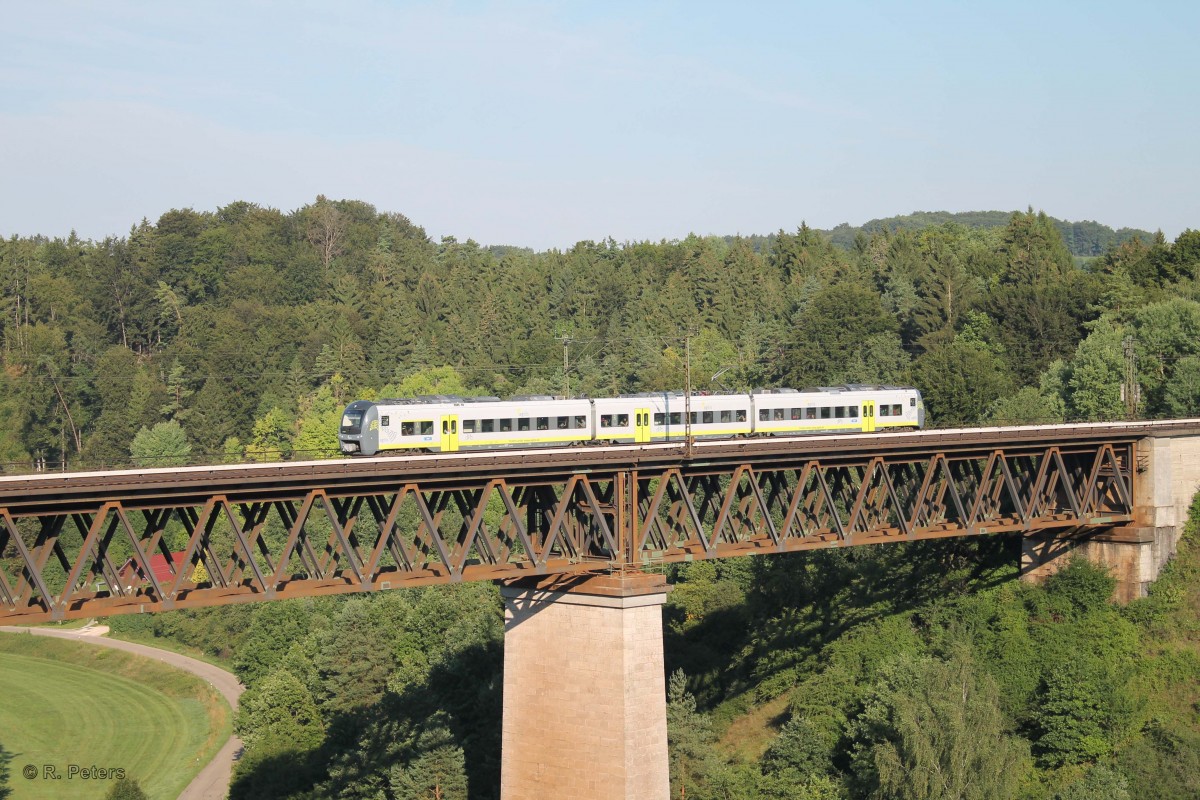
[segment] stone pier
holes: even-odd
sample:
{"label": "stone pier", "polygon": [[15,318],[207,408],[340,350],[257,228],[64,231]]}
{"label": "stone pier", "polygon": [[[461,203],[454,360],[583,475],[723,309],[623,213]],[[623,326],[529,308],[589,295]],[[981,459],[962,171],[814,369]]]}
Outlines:
{"label": "stone pier", "polygon": [[662,618],[662,605],[670,588],[662,576],[639,574],[517,581],[501,588],[506,610],[504,656],[501,797],[505,800],[669,800],[669,786]]}
{"label": "stone pier", "polygon": [[1060,537],[1035,533],[1027,534],[1023,542],[1022,579],[1039,582],[1065,565],[1073,553],[1108,567],[1117,580],[1114,599],[1122,603],[1146,595],[1149,586],[1176,551],[1192,498],[1200,486],[1200,436],[1163,436],[1144,439],[1137,443],[1133,492],[1135,505],[1134,524],[1080,537]]}

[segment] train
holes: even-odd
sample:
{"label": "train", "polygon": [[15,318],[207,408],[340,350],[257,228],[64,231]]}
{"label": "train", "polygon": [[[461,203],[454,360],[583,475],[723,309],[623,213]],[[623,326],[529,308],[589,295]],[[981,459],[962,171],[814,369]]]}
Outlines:
{"label": "train", "polygon": [[909,430],[921,429],[925,423],[925,408],[919,391],[913,387],[856,384],[805,389],[778,388],[739,394],[692,394],[690,400],[679,392],[645,393],[606,398],[559,398],[545,395],[504,398],[490,397],[429,396],[406,399],[356,400],[344,409],[338,434],[342,453],[356,457],[396,452],[454,452],[464,450],[663,442],[699,439]]}

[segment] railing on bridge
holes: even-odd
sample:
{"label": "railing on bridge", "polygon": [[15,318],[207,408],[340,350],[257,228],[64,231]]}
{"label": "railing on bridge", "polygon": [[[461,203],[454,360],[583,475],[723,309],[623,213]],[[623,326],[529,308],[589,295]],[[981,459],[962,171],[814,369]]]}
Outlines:
{"label": "railing on bridge", "polygon": [[510,579],[542,574],[634,569],[675,561],[1035,529],[1079,530],[1131,522],[1137,432],[1071,428],[1043,434],[947,432],[792,440],[751,440],[696,444],[690,457],[678,446],[623,447],[248,466],[44,476],[0,480],[0,625],[392,588],[468,580]]}

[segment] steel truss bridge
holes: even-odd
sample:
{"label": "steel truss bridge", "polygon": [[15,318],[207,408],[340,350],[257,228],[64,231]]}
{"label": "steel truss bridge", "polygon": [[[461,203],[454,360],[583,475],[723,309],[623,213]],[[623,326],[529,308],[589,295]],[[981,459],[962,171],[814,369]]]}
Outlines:
{"label": "steel truss bridge", "polygon": [[1070,532],[1132,523],[1139,440],[1149,436],[1198,430],[1194,421],[967,429],[897,434],[746,439],[629,446],[481,452],[351,460],[0,477],[0,625],[387,589],[450,582],[640,569],[669,562],[1016,531]]}

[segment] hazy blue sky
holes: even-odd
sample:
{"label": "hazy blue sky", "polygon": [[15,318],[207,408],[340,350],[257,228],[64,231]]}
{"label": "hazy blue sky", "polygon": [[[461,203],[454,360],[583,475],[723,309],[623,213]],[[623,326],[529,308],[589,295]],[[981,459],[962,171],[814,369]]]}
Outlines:
{"label": "hazy blue sky", "polygon": [[0,234],[125,234],[133,223],[177,206],[209,211],[238,199],[291,211],[322,195],[363,200],[405,214],[432,234],[545,248],[568,246],[580,239],[670,239],[693,233],[766,233],[807,222],[822,227],[919,210],[1041,209],[1060,217],[1177,232],[1200,225],[1200,3],[1005,2],[819,3],[679,3],[94,2],[0,1]]}

